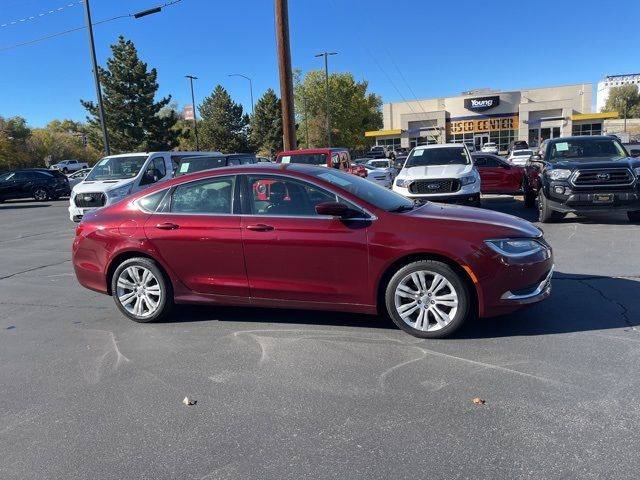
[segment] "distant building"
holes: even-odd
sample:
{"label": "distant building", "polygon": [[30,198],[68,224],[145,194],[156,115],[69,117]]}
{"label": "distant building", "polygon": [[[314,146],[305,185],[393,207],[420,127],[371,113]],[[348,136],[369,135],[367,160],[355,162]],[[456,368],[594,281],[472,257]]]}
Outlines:
{"label": "distant building", "polygon": [[194,112],[193,105],[186,105],[183,109],[182,115],[185,120],[193,120],[194,118]]}
{"label": "distant building", "polygon": [[383,145],[391,148],[404,147],[412,148],[419,145],[435,143],[467,143],[479,150],[486,142],[496,142],[501,152],[506,151],[509,144],[515,140],[525,140],[534,146],[545,139],[571,135],[596,135],[602,133],[604,119],[619,117],[617,112],[591,113],[592,83],[580,83],[569,85],[506,91],[484,89],[469,91],[457,96],[388,103],[383,104],[383,130],[365,132],[365,136],[375,138],[377,145]]}
{"label": "distant building", "polygon": [[596,107],[597,112],[601,112],[605,106],[607,100],[609,96],[609,92],[612,87],[617,87],[628,84],[634,84],[640,91],[640,73],[634,74],[613,75],[607,76],[597,84]]}

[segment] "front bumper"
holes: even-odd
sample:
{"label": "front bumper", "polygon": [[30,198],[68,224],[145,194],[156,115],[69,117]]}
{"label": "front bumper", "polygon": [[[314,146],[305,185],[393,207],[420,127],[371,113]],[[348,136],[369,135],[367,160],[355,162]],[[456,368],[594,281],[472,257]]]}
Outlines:
{"label": "front bumper", "polygon": [[448,203],[466,205],[475,205],[478,203],[480,196],[480,182],[476,181],[475,183],[463,186],[458,191],[449,193],[425,194],[413,194],[406,188],[397,186],[394,181],[393,187],[393,191],[402,195],[411,200],[424,202],[429,201],[443,203]]}
{"label": "front bumper", "polygon": [[637,188],[621,190],[610,190],[602,189],[585,191],[583,190],[575,190],[567,184],[559,183],[552,183],[545,192],[549,205],[553,210],[564,213],[593,213],[611,211],[636,211],[640,210],[640,192]]}

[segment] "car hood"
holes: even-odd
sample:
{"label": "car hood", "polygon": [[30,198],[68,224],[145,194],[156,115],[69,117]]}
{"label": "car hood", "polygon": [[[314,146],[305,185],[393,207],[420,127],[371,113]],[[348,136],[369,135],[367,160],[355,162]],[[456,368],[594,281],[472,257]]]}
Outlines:
{"label": "car hood", "polygon": [[416,218],[425,218],[450,221],[464,222],[470,224],[475,229],[485,225],[496,227],[500,227],[509,231],[504,234],[516,237],[537,237],[542,235],[542,231],[531,223],[518,217],[502,213],[484,209],[454,205],[449,205],[430,202],[406,214]]}
{"label": "car hood", "polygon": [[425,179],[452,178],[456,178],[466,173],[470,173],[473,168],[472,164],[463,165],[457,164],[451,164],[447,165],[417,166],[414,167],[404,168],[400,174],[401,178],[412,179]]}
{"label": "car hood", "polygon": [[577,161],[566,160],[550,163],[551,168],[562,169],[572,169],[588,168],[592,169],[605,168],[633,168],[640,167],[640,159],[632,157],[625,157],[617,159],[611,159],[604,157],[593,157],[591,158],[584,158]]}
{"label": "car hood", "polygon": [[131,178],[127,179],[115,180],[93,181],[83,181],[74,186],[73,191],[76,195],[78,193],[93,192],[105,192],[112,189],[121,187],[125,185],[133,183]]}

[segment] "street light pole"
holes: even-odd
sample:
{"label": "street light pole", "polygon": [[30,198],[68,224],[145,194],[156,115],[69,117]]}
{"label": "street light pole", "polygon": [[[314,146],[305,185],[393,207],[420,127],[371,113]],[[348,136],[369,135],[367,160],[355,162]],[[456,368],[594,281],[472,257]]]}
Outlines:
{"label": "street light pole", "polygon": [[193,114],[194,130],[195,134],[196,146],[196,151],[199,151],[199,142],[197,129],[196,108],[194,97],[193,80],[197,79],[198,77],[191,75],[184,76],[190,80],[191,95],[192,97]]}
{"label": "street light pole", "polygon": [[110,155],[109,139],[106,125],[106,121],[103,102],[100,82],[95,50],[90,9],[89,0],[84,0],[86,21],[88,33],[91,58],[93,71],[98,104],[99,117],[103,135],[104,150],[106,155]]}
{"label": "street light pole", "polygon": [[235,73],[233,74],[229,74],[228,77],[237,76],[244,78],[249,82],[250,89],[250,93],[252,112],[252,117],[254,113],[254,103],[252,85],[252,79],[242,74]]}
{"label": "street light pole", "polygon": [[314,55],[316,57],[320,57],[324,56],[325,70],[326,101],[326,117],[327,139],[328,147],[331,147],[331,136],[330,113],[330,92],[329,88],[328,67],[328,56],[333,55],[337,55],[337,52],[326,52]]}

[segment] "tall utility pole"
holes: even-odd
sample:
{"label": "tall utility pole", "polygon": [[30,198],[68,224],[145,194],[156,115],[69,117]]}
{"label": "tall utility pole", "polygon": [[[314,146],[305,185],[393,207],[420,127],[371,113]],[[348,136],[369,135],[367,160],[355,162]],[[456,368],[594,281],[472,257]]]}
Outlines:
{"label": "tall utility pole", "polygon": [[306,90],[304,88],[303,90],[303,109],[305,125],[306,143],[306,148],[310,149],[309,140],[308,119],[307,112]]}
{"label": "tall utility pole", "polygon": [[193,80],[197,80],[198,77],[191,75],[184,76],[190,80],[191,93],[192,98],[193,114],[194,129],[196,145],[196,151],[199,151],[199,142],[197,129],[196,108],[194,96]]}
{"label": "tall utility pole", "polygon": [[288,0],[274,0],[275,6],[275,23],[277,43],[281,98],[282,106],[283,141],[285,150],[295,150],[297,147],[297,143],[295,127],[295,117],[293,87],[290,51],[288,17]]}
{"label": "tall utility pole", "polygon": [[248,77],[242,74],[233,73],[235,74],[230,74],[227,76],[238,76],[248,80],[250,89],[250,93],[252,112],[252,117],[254,114],[254,100],[253,95],[252,82],[251,78]]}
{"label": "tall utility pole", "polygon": [[95,48],[93,34],[89,1],[90,0],[84,0],[85,10],[85,15],[86,19],[92,65],[96,90],[98,105],[99,115],[103,136],[104,149],[106,156],[110,155],[109,139],[106,124],[106,119],[105,115],[98,69],[96,58]]}
{"label": "tall utility pole", "polygon": [[314,55],[316,57],[320,57],[324,56],[325,70],[326,101],[326,118],[327,140],[327,146],[331,148],[331,136],[330,113],[330,92],[329,88],[328,65],[328,56],[338,54],[335,52],[326,52]]}

